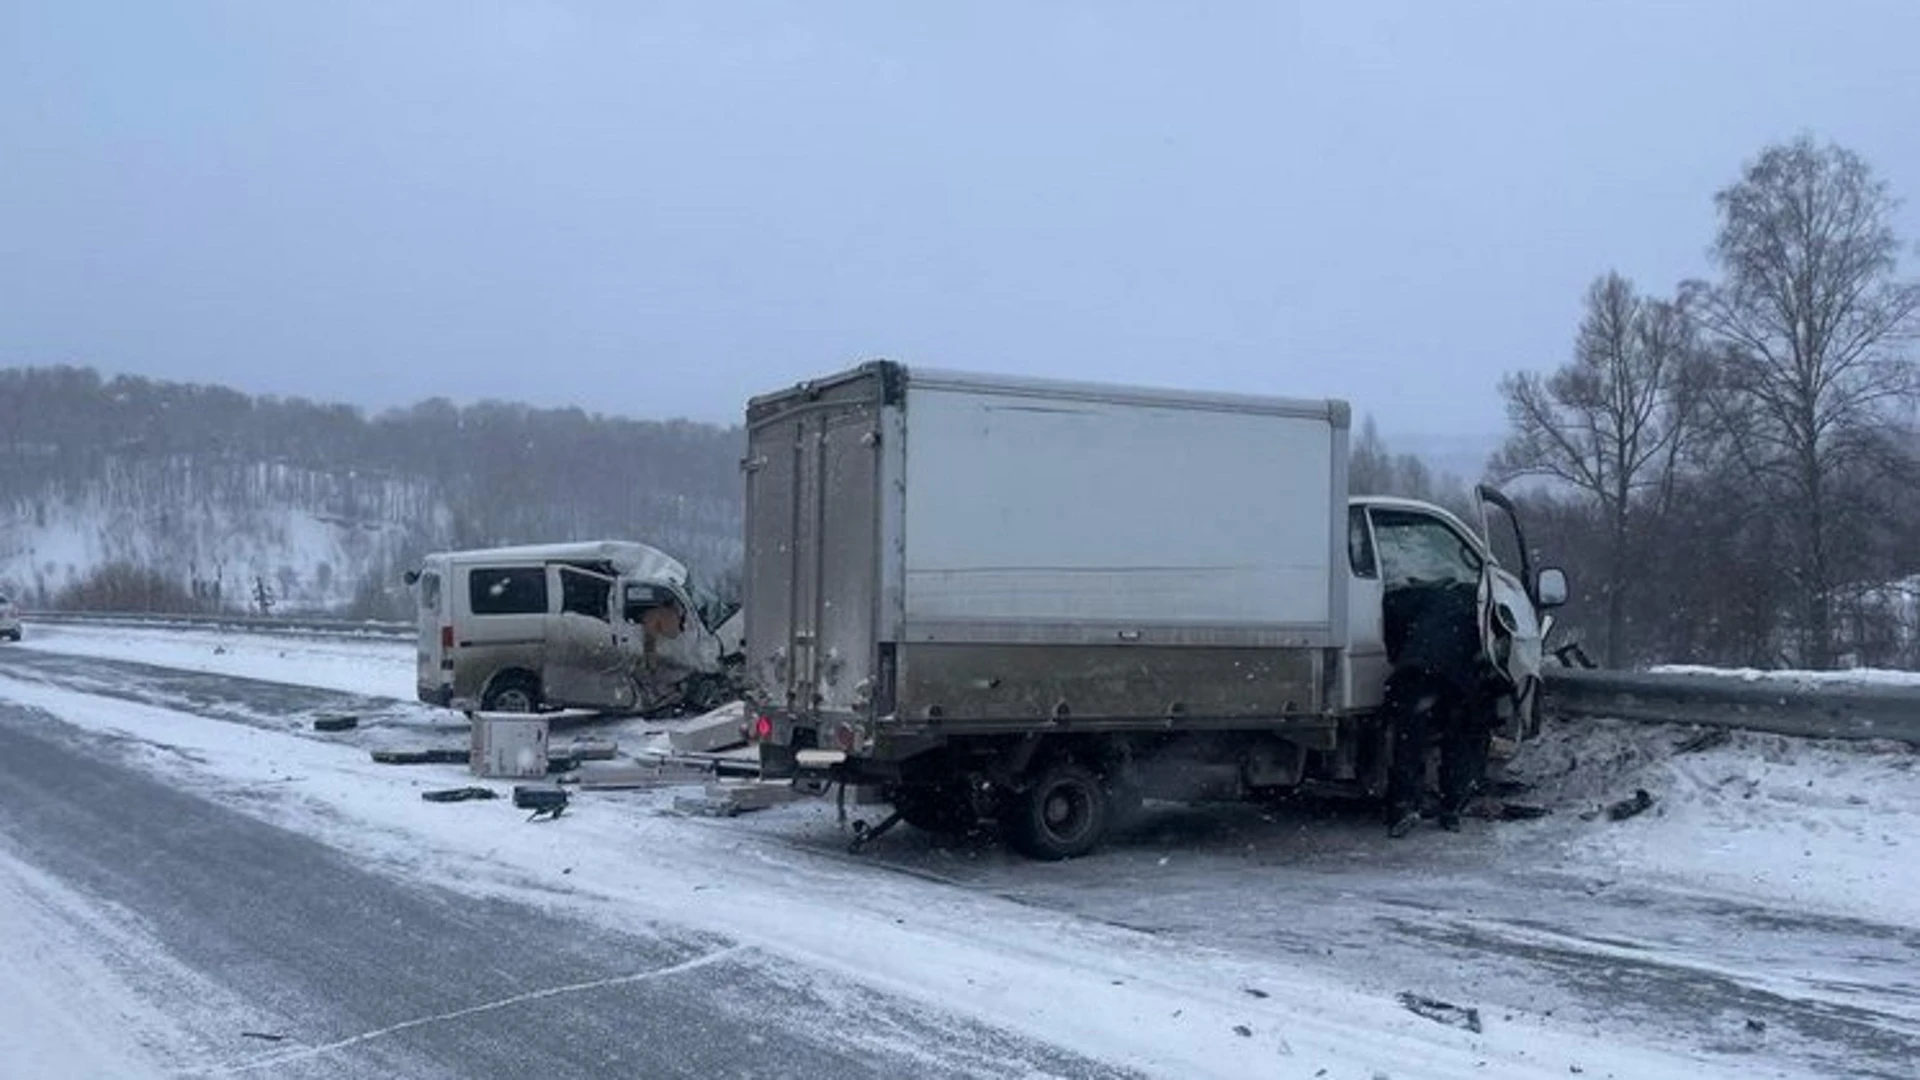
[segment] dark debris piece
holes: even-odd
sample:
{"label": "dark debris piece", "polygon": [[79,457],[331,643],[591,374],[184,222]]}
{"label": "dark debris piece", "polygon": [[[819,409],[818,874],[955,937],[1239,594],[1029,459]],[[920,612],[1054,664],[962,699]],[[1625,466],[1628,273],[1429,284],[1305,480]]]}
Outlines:
{"label": "dark debris piece", "polygon": [[1623,821],[1638,815],[1650,808],[1654,801],[1652,796],[1646,789],[1637,789],[1633,796],[1610,805],[1607,810],[1607,817],[1613,821]]}
{"label": "dark debris piece", "polygon": [[421,750],[394,750],[370,751],[371,759],[376,763],[400,765],[425,764],[467,764],[470,759],[470,751],[462,749],[425,749]]}
{"label": "dark debris piece", "polygon": [[1710,727],[1695,734],[1679,743],[1674,749],[1675,754],[1695,753],[1727,744],[1731,739],[1730,729],[1723,727]]}
{"label": "dark debris piece", "polygon": [[471,786],[467,787],[429,791],[421,793],[423,800],[434,802],[452,802],[498,798],[498,793],[488,788]]}
{"label": "dark debris piece", "polygon": [[313,722],[313,730],[325,732],[337,732],[349,730],[357,727],[359,723],[358,716],[329,716],[316,718]]}
{"label": "dark debris piece", "polygon": [[1458,1006],[1451,1003],[1425,997],[1408,992],[1403,992],[1397,997],[1403,1007],[1419,1016],[1439,1023],[1462,1028],[1476,1034],[1483,1031],[1479,1011],[1475,1008]]}
{"label": "dark debris piece", "polygon": [[533,811],[528,820],[536,820],[543,817],[550,819],[558,818],[567,808],[569,796],[565,790],[558,787],[549,787],[530,785],[520,785],[513,788],[513,802],[516,807]]}

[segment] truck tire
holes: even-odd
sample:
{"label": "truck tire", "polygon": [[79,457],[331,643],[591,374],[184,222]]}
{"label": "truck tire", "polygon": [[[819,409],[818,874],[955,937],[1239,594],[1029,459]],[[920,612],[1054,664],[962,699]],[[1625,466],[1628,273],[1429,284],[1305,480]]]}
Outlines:
{"label": "truck tire", "polygon": [[496,676],[482,696],[481,711],[498,712],[520,712],[531,713],[537,711],[541,697],[540,685],[537,677],[526,671],[509,671]]}
{"label": "truck tire", "polygon": [[919,786],[903,786],[891,788],[888,794],[892,805],[906,823],[924,831],[936,834],[952,835],[966,832],[978,823],[978,819],[965,795],[945,785]]}
{"label": "truck tire", "polygon": [[1004,823],[1007,841],[1016,851],[1036,859],[1052,861],[1081,856],[1093,850],[1105,836],[1111,816],[1106,787],[1093,772],[1071,761],[1058,761],[1043,768],[1011,802]]}

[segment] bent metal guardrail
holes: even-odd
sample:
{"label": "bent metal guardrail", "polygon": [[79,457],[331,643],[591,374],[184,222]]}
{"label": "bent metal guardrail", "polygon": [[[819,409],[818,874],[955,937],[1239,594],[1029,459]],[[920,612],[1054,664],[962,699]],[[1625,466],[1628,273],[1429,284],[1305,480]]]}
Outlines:
{"label": "bent metal guardrail", "polygon": [[1549,713],[1567,717],[1609,718],[1660,723],[1691,723],[1814,738],[1863,740],[1887,739],[1920,744],[1920,687],[1794,681],[1790,678],[1754,678],[1706,674],[1632,672],[1549,668],[1545,706]]}
{"label": "bent metal guardrail", "polygon": [[341,637],[407,638],[417,633],[414,624],[388,621],[335,619],[297,616],[261,616],[237,613],[201,614],[54,611],[50,612],[23,612],[21,618],[25,623],[108,625],[159,627],[183,627],[237,630],[256,633]]}

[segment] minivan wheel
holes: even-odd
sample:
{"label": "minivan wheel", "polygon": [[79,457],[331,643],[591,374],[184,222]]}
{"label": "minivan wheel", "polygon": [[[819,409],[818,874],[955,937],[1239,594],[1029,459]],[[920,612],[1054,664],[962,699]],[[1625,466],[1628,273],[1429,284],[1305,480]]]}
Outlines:
{"label": "minivan wheel", "polygon": [[1013,801],[1005,822],[1007,840],[1016,850],[1032,858],[1051,861],[1080,856],[1092,851],[1105,836],[1111,814],[1105,786],[1093,772],[1071,761],[1060,761],[1044,768]]}
{"label": "minivan wheel", "polygon": [[518,713],[531,713],[537,710],[540,699],[540,688],[536,678],[526,672],[512,672],[497,677],[484,695],[481,703],[482,711]]}

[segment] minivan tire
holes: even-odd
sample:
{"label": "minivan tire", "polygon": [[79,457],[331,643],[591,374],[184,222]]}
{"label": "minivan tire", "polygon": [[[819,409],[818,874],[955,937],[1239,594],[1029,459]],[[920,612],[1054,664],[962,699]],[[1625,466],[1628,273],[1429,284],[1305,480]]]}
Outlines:
{"label": "minivan tire", "polygon": [[482,696],[481,711],[527,713],[538,711],[541,699],[541,691],[538,679],[530,673],[522,671],[513,671],[496,676]]}

